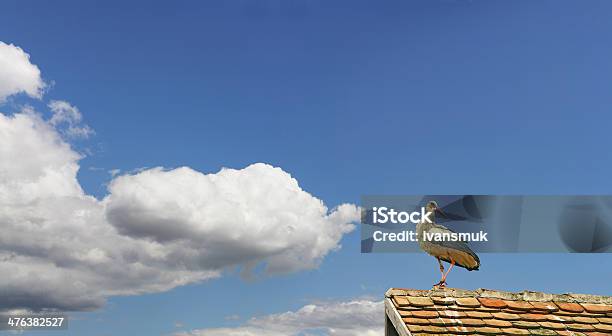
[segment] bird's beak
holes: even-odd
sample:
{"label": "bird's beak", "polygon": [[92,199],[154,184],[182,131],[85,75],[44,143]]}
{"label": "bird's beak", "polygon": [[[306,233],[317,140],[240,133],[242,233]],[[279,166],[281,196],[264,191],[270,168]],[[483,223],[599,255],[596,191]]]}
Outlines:
{"label": "bird's beak", "polygon": [[436,207],[435,212],[439,213],[442,217],[447,218],[448,218],[445,212],[443,211],[441,210],[443,209],[437,208]]}

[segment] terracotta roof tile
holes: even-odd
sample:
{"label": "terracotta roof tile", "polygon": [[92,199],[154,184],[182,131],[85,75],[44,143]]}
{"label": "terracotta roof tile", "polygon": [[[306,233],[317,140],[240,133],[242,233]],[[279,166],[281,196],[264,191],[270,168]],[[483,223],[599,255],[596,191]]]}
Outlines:
{"label": "terracotta roof tile", "polygon": [[486,320],[482,320],[485,322],[486,326],[493,327],[497,327],[501,328],[506,327],[512,327],[512,323],[508,321],[503,320],[489,319],[484,319]]}
{"label": "terracotta roof tile", "polygon": [[444,289],[437,288],[433,290],[391,289],[387,292],[387,308],[395,311],[399,322],[410,336],[423,335],[431,336],[452,335],[550,335],[593,336],[612,335],[612,297],[587,295],[569,294],[557,295],[527,291],[518,293],[502,292],[483,289],[472,291],[448,288]]}
{"label": "terracotta roof tile", "polygon": [[462,307],[473,308],[480,307],[480,303],[476,298],[468,297],[466,298],[457,298],[456,301],[457,305],[461,306]]}
{"label": "terracotta roof tile", "polygon": [[502,328],[502,330],[505,334],[510,335],[529,335],[530,333],[529,331],[525,329],[511,328]]}
{"label": "terracotta roof tile", "polygon": [[430,325],[429,326],[425,326],[421,327],[423,328],[422,330],[427,333],[435,333],[439,334],[442,333],[446,333],[446,328]]}
{"label": "terracotta roof tile", "polygon": [[611,334],[612,334],[612,325],[604,324],[595,324],[593,325],[596,330],[602,332],[607,332]]}
{"label": "terracotta roof tile", "polygon": [[593,331],[596,329],[591,325],[587,324],[573,323],[574,324],[569,324],[567,325],[567,329],[574,331]]}
{"label": "terracotta roof tile", "polygon": [[487,327],[477,328],[476,332],[481,333],[487,335],[494,335],[503,334],[502,330],[499,328]]}
{"label": "terracotta roof tile", "polygon": [[598,323],[598,320],[594,318],[590,317],[578,316],[576,316],[572,318],[573,322],[577,323],[594,324]]}
{"label": "terracotta roof tile", "polygon": [[408,328],[410,332],[418,333],[420,332],[424,332],[424,330],[422,326],[413,324],[407,324],[407,328]]}
{"label": "terracotta roof tile", "polygon": [[430,319],[428,320],[430,324],[438,326],[446,326],[444,327],[451,326],[455,326],[461,324],[461,321],[457,319],[441,318],[437,318],[435,319]]}
{"label": "terracotta roof tile", "polygon": [[530,310],[534,308],[529,302],[523,301],[511,301],[510,300],[506,301],[508,308],[519,311],[526,311]]}
{"label": "terracotta roof tile", "polygon": [[485,326],[485,322],[482,320],[481,319],[465,318],[466,319],[461,319],[461,324],[465,326],[471,326],[476,327]]}
{"label": "terracotta roof tile", "polygon": [[558,335],[555,331],[547,329],[541,328],[537,329],[530,330],[530,334],[533,335],[540,335],[544,336],[553,335],[555,336]]}
{"label": "terracotta roof tile", "polygon": [[555,322],[538,322],[541,326],[548,329],[559,330],[563,330],[567,327],[564,324]]}
{"label": "terracotta roof tile", "polygon": [[427,319],[415,318],[414,318],[409,317],[401,319],[407,324],[418,325],[429,325],[430,323],[431,322]]}
{"label": "terracotta roof tile", "polygon": [[410,312],[412,316],[419,318],[423,318],[428,319],[435,318],[439,316],[437,312],[433,311],[428,311],[422,310],[424,311],[412,311]]}
{"label": "terracotta roof tile", "polygon": [[541,326],[536,322],[526,321],[522,321],[522,320],[520,321],[512,321],[512,325],[519,328],[538,328]]}
{"label": "terracotta roof tile", "polygon": [[547,315],[539,314],[521,314],[520,316],[522,320],[538,322],[547,321],[548,318]]}
{"label": "terracotta roof tile", "polygon": [[433,302],[438,305],[451,305],[455,304],[455,299],[450,297],[432,297]]}
{"label": "terracotta roof tile", "polygon": [[488,312],[476,311],[466,311],[464,312],[468,317],[473,318],[492,318],[493,316],[492,314]]}
{"label": "terracotta roof tile", "polygon": [[612,306],[597,304],[584,304],[584,303],[580,305],[587,311],[591,313],[608,313],[612,312]]}
{"label": "terracotta roof tile", "polygon": [[539,310],[553,312],[553,311],[557,311],[560,309],[552,302],[530,302],[530,303],[535,309]]}
{"label": "terracotta roof tile", "polygon": [[[567,336],[587,336],[587,334],[579,332],[571,331],[563,330],[565,331],[558,331],[556,332],[560,335]],[[608,336],[610,335],[605,335]]]}
{"label": "terracotta roof tile", "polygon": [[520,316],[516,314],[502,312],[498,312],[496,313],[492,313],[492,316],[496,318],[496,319],[509,320],[520,320]]}
{"label": "terracotta roof tile", "polygon": [[507,305],[504,301],[500,299],[484,298],[479,298],[478,301],[480,301],[481,305],[485,307],[491,308],[502,309],[507,307]]}
{"label": "terracotta roof tile", "polygon": [[463,326],[449,326],[451,327],[447,327],[448,332],[452,334],[473,334],[476,332],[476,328]]}
{"label": "terracotta roof tile", "polygon": [[597,318],[599,322],[607,324],[611,324],[612,326],[612,318],[606,317],[599,317]]}
{"label": "terracotta roof tile", "polygon": [[442,310],[444,311],[439,311],[438,313],[440,317],[449,318],[458,318],[467,317],[467,315],[465,312],[461,312],[452,310]]}
{"label": "terracotta roof tile", "polygon": [[420,307],[433,306],[434,304],[432,300],[428,297],[408,297],[408,300],[411,306]]}
{"label": "terracotta roof tile", "polygon": [[584,309],[580,304],[576,303],[558,302],[560,303],[556,303],[559,308],[565,311],[571,312],[574,313],[580,313],[584,311]]}
{"label": "terracotta roof tile", "polygon": [[572,317],[568,316],[561,316],[550,314],[551,315],[547,315],[548,321],[554,322],[565,323],[571,322],[573,321]]}
{"label": "terracotta roof tile", "polygon": [[396,306],[402,307],[405,306],[409,306],[410,304],[407,298],[408,297],[404,297],[398,296],[399,297],[394,297],[393,300]]}

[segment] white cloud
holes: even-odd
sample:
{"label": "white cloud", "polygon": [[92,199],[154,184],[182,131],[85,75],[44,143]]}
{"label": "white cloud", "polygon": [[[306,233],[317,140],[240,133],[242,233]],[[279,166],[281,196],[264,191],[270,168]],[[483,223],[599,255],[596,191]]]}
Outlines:
{"label": "white cloud", "polygon": [[62,129],[67,136],[74,138],[87,138],[95,132],[87,125],[81,124],[82,116],[78,108],[65,101],[53,100],[48,104],[48,106],[52,112],[52,116],[49,123],[56,128],[64,127]]}
{"label": "white cloud", "polygon": [[128,175],[118,176],[110,183],[108,196],[102,202],[84,193],[77,179],[80,157],[61,137],[51,121],[47,122],[30,109],[11,116],[0,114],[0,284],[0,310],[15,309],[41,309],[84,310],[100,307],[107,296],[136,294],[164,291],[182,285],[221,276],[224,269],[234,266],[250,267],[259,263],[266,263],[268,272],[290,272],[316,267],[325,255],[337,248],[342,235],[354,228],[351,222],[359,220],[356,206],[344,205],[329,211],[321,201],[301,189],[295,179],[281,169],[262,164],[256,164],[240,170],[225,169],[215,174],[204,174],[185,167],[172,170],[147,169]]}
{"label": "white cloud", "polygon": [[187,268],[218,268],[226,265],[249,264],[265,260],[269,272],[289,272],[315,267],[328,252],[336,248],[341,237],[354,228],[350,222],[356,219],[357,208],[352,205],[342,205],[330,214],[322,202],[300,188],[296,180],[279,168],[259,163],[240,170],[224,169],[215,174],[203,174],[186,167],[167,171],[160,168],[151,169],[132,175],[119,176],[109,184],[110,194],[105,201],[108,219],[122,234],[138,239],[150,239],[172,249],[171,254],[182,261]]}
{"label": "white cloud", "polygon": [[20,48],[11,44],[6,44],[0,40],[0,103],[4,102],[8,96],[20,93],[25,93],[31,97],[36,98],[41,98],[45,87],[45,84],[41,77],[41,73],[38,67],[30,62],[30,56]]}
{"label": "white cloud", "polygon": [[332,336],[377,336],[383,334],[384,313],[382,301],[355,300],[344,302],[335,302],[320,304],[313,304],[307,305],[297,310],[250,319],[244,325],[232,328],[215,328],[201,329],[174,334],[177,336],[291,336],[320,334]]}

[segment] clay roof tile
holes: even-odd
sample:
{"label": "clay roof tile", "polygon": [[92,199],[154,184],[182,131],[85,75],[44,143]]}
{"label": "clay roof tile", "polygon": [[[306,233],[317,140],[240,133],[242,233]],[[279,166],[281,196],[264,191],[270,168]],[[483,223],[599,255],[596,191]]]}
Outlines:
{"label": "clay roof tile", "polygon": [[394,313],[393,326],[403,328],[403,335],[413,336],[422,335],[432,336],[453,335],[552,335],[591,336],[612,335],[612,297],[575,294],[551,294],[529,291],[515,293],[481,289],[473,291],[451,288],[437,288],[433,290],[396,289],[387,290],[385,304],[388,316]]}

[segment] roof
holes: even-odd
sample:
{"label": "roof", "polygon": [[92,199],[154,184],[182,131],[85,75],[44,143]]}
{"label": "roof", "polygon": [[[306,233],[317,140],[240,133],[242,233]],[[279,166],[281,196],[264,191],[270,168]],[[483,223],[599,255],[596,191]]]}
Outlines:
{"label": "roof", "polygon": [[400,289],[391,288],[386,292],[385,309],[389,321],[400,336],[435,335],[582,335],[596,336],[612,335],[612,297],[575,294],[564,294],[558,295],[527,291],[515,293],[481,289],[473,291],[449,288],[426,290]]}

